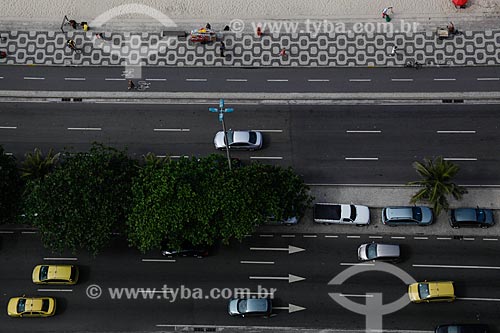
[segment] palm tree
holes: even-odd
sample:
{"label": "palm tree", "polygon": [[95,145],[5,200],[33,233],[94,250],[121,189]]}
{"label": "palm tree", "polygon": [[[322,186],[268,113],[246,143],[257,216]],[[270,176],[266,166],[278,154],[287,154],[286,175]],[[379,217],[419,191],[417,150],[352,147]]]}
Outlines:
{"label": "palm tree", "polygon": [[407,183],[410,185],[417,185],[422,187],[417,193],[412,196],[410,203],[414,204],[420,201],[426,201],[433,205],[436,216],[443,210],[449,210],[448,196],[452,195],[456,200],[460,200],[467,191],[466,189],[452,182],[452,180],[459,170],[459,167],[451,162],[445,160],[441,157],[436,157],[433,161],[429,159],[425,158],[424,163],[416,162],[413,165],[415,169],[422,179],[418,181],[414,181]]}
{"label": "palm tree", "polygon": [[151,152],[148,152],[147,154],[143,156],[144,161],[146,165],[150,165],[156,168],[160,168],[161,167],[166,163],[170,161],[170,157],[169,156],[165,157],[159,157],[155,154]]}
{"label": "palm tree", "polygon": [[38,179],[42,179],[53,170],[59,159],[60,153],[54,154],[53,149],[50,149],[46,156],[44,157],[41,150],[39,148],[35,148],[33,153],[29,152],[25,154],[25,159],[22,164],[21,171],[21,177],[27,179],[33,180]]}

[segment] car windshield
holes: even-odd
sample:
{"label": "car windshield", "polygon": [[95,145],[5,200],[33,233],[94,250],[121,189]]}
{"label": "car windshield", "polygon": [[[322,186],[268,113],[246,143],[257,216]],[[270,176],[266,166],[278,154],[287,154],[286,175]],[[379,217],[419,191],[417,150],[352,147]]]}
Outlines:
{"label": "car windshield", "polygon": [[247,301],[245,300],[239,300],[238,303],[238,312],[241,313],[245,313],[247,310]]}
{"label": "car windshield", "polygon": [[418,221],[422,221],[422,212],[420,208],[418,207],[412,207],[413,218]]}
{"label": "car windshield", "polygon": [[43,299],[42,304],[41,312],[42,311],[47,312],[49,309],[49,300],[47,299]]}
{"label": "car windshield", "polygon": [[226,134],[227,136],[227,141],[230,146],[234,141],[234,132],[230,130],[229,131],[228,130]]}
{"label": "car windshield", "polygon": [[477,215],[476,213],[477,221],[480,222],[485,222],[486,216],[486,215],[482,209],[477,209]]}
{"label": "car windshield", "polygon": [[377,257],[377,245],[372,243],[367,246],[366,254],[368,259],[372,259]]}
{"label": "car windshield", "polygon": [[41,282],[42,281],[46,280],[48,276],[49,266],[42,266],[40,270],[40,274],[39,278]]}
{"label": "car windshield", "polygon": [[26,299],[21,299],[18,301],[17,308],[17,312],[19,313],[23,313],[25,311]]}
{"label": "car windshield", "polygon": [[255,144],[257,141],[257,136],[255,132],[249,132],[249,142],[253,144]]}
{"label": "car windshield", "polygon": [[356,207],[354,205],[350,205],[351,211],[350,216],[350,218],[353,222],[356,218]]}
{"label": "car windshield", "polygon": [[426,283],[419,283],[418,286],[418,290],[420,298],[421,299],[425,299],[429,297],[430,296],[429,291],[429,285]]}

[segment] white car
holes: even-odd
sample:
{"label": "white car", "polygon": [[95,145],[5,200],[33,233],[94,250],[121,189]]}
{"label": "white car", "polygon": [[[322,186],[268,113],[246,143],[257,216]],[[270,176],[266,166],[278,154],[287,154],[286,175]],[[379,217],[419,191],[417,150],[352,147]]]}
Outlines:
{"label": "white car", "polygon": [[314,205],[314,222],[326,224],[338,224],[361,225],[366,225],[370,224],[370,216],[369,209],[367,206],[348,204],[318,203]]}
{"label": "white car", "polygon": [[[227,135],[228,144],[230,149],[249,150],[257,150],[261,148],[263,140],[262,137],[262,133],[258,131],[236,131],[228,130]],[[214,141],[215,148],[220,150],[226,148],[223,131],[219,131],[215,136]]]}

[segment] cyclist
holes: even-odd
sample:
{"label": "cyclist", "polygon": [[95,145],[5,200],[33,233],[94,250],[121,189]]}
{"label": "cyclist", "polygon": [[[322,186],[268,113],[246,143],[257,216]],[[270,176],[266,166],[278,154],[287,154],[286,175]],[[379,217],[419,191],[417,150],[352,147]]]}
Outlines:
{"label": "cyclist", "polygon": [[132,80],[128,80],[128,90],[130,90],[135,89],[135,85]]}
{"label": "cyclist", "polygon": [[67,41],[67,45],[71,50],[75,51],[76,49],[76,44],[74,40],[70,39]]}

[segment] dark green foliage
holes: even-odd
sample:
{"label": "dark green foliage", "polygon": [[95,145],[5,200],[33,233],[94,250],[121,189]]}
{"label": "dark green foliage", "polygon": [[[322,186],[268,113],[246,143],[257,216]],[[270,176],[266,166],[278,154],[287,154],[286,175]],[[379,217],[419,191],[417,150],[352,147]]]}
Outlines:
{"label": "dark green foliage", "polygon": [[132,179],[137,171],[136,163],[128,158],[125,153],[98,145],[94,145],[88,153],[63,153],[62,161],[53,171],[42,179],[33,180],[29,182],[25,206],[27,220],[40,229],[41,236],[45,246],[57,252],[69,249],[74,252],[80,249],[84,249],[95,255],[109,242],[111,232],[116,231],[123,232],[125,227],[124,223],[131,201],[131,185]]}
{"label": "dark green foliage", "polygon": [[451,162],[445,160],[441,157],[438,157],[434,160],[424,159],[424,163],[415,162],[414,167],[422,179],[418,181],[409,182],[409,185],[418,185],[422,188],[411,198],[410,203],[425,202],[429,202],[433,207],[436,217],[443,210],[449,210],[448,196],[452,195],[456,200],[460,200],[467,191],[466,189],[452,182],[452,180],[459,171],[459,167]]}

